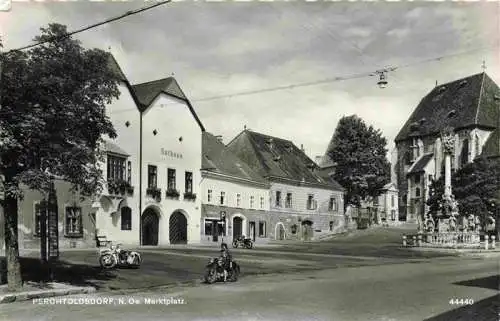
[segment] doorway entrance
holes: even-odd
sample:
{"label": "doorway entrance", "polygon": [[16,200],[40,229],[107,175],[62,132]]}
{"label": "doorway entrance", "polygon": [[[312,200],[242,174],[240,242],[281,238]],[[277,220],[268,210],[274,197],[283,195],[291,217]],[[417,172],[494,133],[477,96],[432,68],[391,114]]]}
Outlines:
{"label": "doorway entrance", "polygon": [[158,245],[159,227],[159,215],[155,210],[151,208],[147,208],[143,214],[141,220],[142,245],[151,245],[155,246]]}
{"label": "doorway entrance", "polygon": [[169,236],[170,244],[187,244],[187,218],[183,213],[179,211],[175,211],[170,217],[169,222]]}
{"label": "doorway entrance", "polygon": [[233,218],[233,239],[235,239],[241,237],[243,234],[243,219],[240,217],[237,216]]}
{"label": "doorway entrance", "polygon": [[256,233],[256,223],[252,221],[253,222],[249,222],[249,236],[247,237],[251,238],[255,243]]}

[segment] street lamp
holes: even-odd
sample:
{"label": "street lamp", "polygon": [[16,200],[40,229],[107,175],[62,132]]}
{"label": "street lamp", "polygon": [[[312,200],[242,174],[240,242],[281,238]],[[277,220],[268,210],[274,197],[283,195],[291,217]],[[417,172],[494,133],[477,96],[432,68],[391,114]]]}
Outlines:
{"label": "street lamp", "polygon": [[225,227],[226,223],[225,225],[226,217],[226,212],[224,211],[220,211],[220,220],[222,224],[223,230],[222,237],[222,241],[220,242],[224,243],[224,237],[226,226]]}

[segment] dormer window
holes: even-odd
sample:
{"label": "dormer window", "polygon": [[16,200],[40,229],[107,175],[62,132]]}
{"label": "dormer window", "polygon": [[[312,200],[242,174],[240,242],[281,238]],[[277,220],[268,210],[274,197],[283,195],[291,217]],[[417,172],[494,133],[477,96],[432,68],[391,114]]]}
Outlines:
{"label": "dormer window", "polygon": [[414,122],[410,124],[410,131],[415,132],[413,131],[418,131],[420,126],[419,122]]}
{"label": "dormer window", "polygon": [[446,86],[441,86],[438,90],[439,93],[441,93],[445,91],[446,90]]}
{"label": "dormer window", "polygon": [[467,80],[462,80],[464,81],[461,81],[459,85],[460,87],[464,87],[467,83]]}
{"label": "dormer window", "polygon": [[273,160],[276,161],[280,161],[281,160],[281,156],[277,155],[278,156],[274,156]]}
{"label": "dormer window", "polygon": [[456,116],[456,110],[452,110],[448,113],[447,117],[449,118],[453,118],[452,117]]}

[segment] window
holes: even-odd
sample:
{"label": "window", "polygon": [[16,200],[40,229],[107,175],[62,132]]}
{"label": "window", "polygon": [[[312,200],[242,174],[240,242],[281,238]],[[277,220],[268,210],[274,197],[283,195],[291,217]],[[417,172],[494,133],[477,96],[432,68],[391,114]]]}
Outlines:
{"label": "window", "polygon": [[314,195],[308,195],[307,204],[307,209],[311,210],[315,209],[315,206]]}
{"label": "window", "polygon": [[337,202],[335,197],[330,197],[329,204],[329,211],[337,211]]}
{"label": "window", "polygon": [[480,139],[478,135],[476,133],[475,140],[475,153],[474,153],[476,156],[480,154]]}
{"label": "window", "polygon": [[329,231],[333,231],[334,223],[335,222],[331,221],[329,223]]}
{"label": "window", "polygon": [[263,209],[264,207],[264,197],[260,197],[260,208]]}
{"label": "window", "polygon": [[185,193],[193,193],[193,173],[191,172],[185,172]]}
{"label": "window", "polygon": [[170,190],[176,190],[176,170],[174,169],[168,168],[167,173],[167,188]]}
{"label": "window", "polygon": [[275,202],[276,207],[281,207],[281,191],[276,191],[276,204]]}
{"label": "window", "polygon": [[417,159],[420,155],[420,150],[417,138],[413,138],[412,141],[411,147],[412,151],[412,159],[413,161]]}
{"label": "window", "polygon": [[293,224],[291,227],[291,232],[292,234],[296,234],[298,229],[298,228],[297,224]]}
{"label": "window", "polygon": [[132,168],[131,167],[131,161],[128,161],[127,172],[127,181],[130,186],[131,184],[131,172]]}
{"label": "window", "polygon": [[391,207],[394,207],[395,205],[395,196],[393,195],[391,195]]}
{"label": "window", "polygon": [[236,206],[239,207],[241,206],[241,194],[237,193],[239,194],[236,194]]}
{"label": "window", "polygon": [[82,236],[83,234],[82,220],[81,209],[80,207],[66,207],[65,212],[65,227],[66,235],[69,236]]}
{"label": "window", "polygon": [[254,196],[250,196],[250,208],[254,208]]}
{"label": "window", "polygon": [[420,192],[420,188],[417,187],[415,190],[415,195],[416,197],[420,197],[421,191]]}
{"label": "window", "polygon": [[132,219],[132,215],[131,208],[129,207],[123,207],[121,210],[121,230],[131,230]]}
{"label": "window", "polygon": [[391,210],[391,220],[394,221],[396,217],[396,211],[395,210]]}
{"label": "window", "polygon": [[406,151],[404,155],[404,163],[407,165],[411,165],[413,161],[412,155],[410,151]]}
{"label": "window", "polygon": [[148,165],[148,188],[157,188],[157,166],[152,165]]}
{"label": "window", "polygon": [[420,174],[416,174],[414,177],[414,184],[420,184],[420,180],[421,180]]}
{"label": "window", "polygon": [[212,202],[212,190],[210,189],[208,189],[207,194],[207,202],[210,203]]}
{"label": "window", "polygon": [[259,224],[259,237],[266,237],[266,222],[264,221],[260,221]]}
{"label": "window", "polygon": [[464,139],[461,153],[460,158],[461,156],[460,163],[462,166],[467,164],[468,163],[469,149],[469,141],[468,139]]}
{"label": "window", "polygon": [[292,206],[292,193],[287,193],[286,197],[286,201],[285,206],[287,208],[291,208]]}
{"label": "window", "polygon": [[212,235],[213,223],[213,221],[207,220],[205,220],[204,225],[204,234],[207,235]]}
{"label": "window", "polygon": [[46,211],[45,202],[46,201],[42,201],[40,202],[35,203],[34,210],[34,225],[33,234],[36,236],[40,236],[41,231],[41,227],[42,211]]}
{"label": "window", "polygon": [[222,191],[220,194],[220,205],[224,205],[225,203],[225,192]]}
{"label": "window", "polygon": [[126,160],[125,158],[111,155],[107,155],[107,179],[108,181],[112,181],[125,180],[125,164]]}

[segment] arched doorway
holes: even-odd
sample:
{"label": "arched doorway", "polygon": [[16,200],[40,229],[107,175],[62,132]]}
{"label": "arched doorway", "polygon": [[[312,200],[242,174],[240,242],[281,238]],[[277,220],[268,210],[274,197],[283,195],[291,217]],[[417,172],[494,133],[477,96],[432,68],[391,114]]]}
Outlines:
{"label": "arched doorway", "polygon": [[313,222],[309,220],[305,220],[303,221],[302,222],[302,234],[303,240],[307,241],[312,239],[313,233]]}
{"label": "arched doorway", "polygon": [[141,218],[141,225],[142,245],[158,245],[159,235],[159,216],[157,212],[152,208],[147,208],[144,212]]}
{"label": "arched doorway", "polygon": [[233,239],[235,239],[242,236],[243,234],[243,218],[239,216],[234,216],[233,219],[232,226],[233,224]]}
{"label": "arched doorway", "polygon": [[169,223],[169,238],[171,244],[187,244],[187,219],[185,215],[180,211],[176,211],[170,216]]}
{"label": "arched doorway", "polygon": [[277,223],[275,230],[275,236],[276,240],[285,240],[286,236],[285,229],[283,223],[279,222],[280,223]]}

